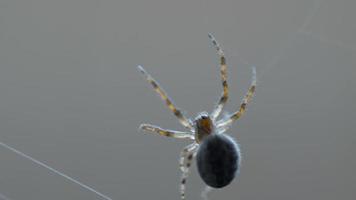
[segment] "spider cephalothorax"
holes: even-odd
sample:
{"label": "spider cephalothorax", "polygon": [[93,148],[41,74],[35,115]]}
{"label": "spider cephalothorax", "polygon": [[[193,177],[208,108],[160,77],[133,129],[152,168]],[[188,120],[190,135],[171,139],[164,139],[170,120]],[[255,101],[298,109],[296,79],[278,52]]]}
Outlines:
{"label": "spider cephalothorax", "polygon": [[219,45],[213,36],[209,33],[209,37],[217,50],[220,57],[220,68],[223,91],[221,97],[210,115],[206,112],[200,113],[193,121],[183,115],[183,114],[172,102],[172,101],[155,80],[146,72],[142,66],[138,66],[139,71],[143,74],[156,91],[165,102],[168,107],[188,131],[185,132],[163,129],[157,126],[148,124],[141,124],[140,129],[153,133],[157,133],[163,136],[178,138],[185,138],[193,140],[193,143],[187,146],[182,150],[179,163],[182,174],[180,192],[181,190],[181,198],[185,199],[185,186],[192,160],[196,157],[198,172],[205,183],[209,186],[215,188],[220,188],[229,184],[234,178],[239,169],[240,159],[240,149],[236,142],[229,136],[223,133],[229,128],[231,124],[242,116],[245,112],[247,104],[250,102],[255,91],[256,83],[256,71],[253,67],[253,74],[251,86],[242,101],[238,110],[230,115],[222,119],[218,119],[227,101],[228,97],[227,71],[226,60],[224,54]]}
{"label": "spider cephalothorax", "polygon": [[197,143],[199,143],[203,140],[202,139],[211,134],[215,131],[215,127],[212,120],[211,119],[207,112],[203,112],[199,114],[194,121],[195,125],[195,138]]}

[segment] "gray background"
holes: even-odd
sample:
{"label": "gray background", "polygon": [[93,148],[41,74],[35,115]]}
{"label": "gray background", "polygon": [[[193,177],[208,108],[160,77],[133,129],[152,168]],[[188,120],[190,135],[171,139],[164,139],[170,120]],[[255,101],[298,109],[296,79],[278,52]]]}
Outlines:
{"label": "gray background", "polygon": [[[183,108],[190,117],[203,110],[210,111],[221,92],[217,55],[207,36],[211,31],[221,44],[227,55],[231,96],[227,109],[235,111],[250,82],[252,65],[257,66],[258,80],[257,93],[245,116],[234,125],[229,132],[241,145],[243,156],[241,174],[231,185],[210,194],[210,199],[232,200],[273,199],[352,200],[356,195],[355,127],[356,65],[356,1],[350,0],[239,0],[193,0],[176,1],[158,0],[103,1],[83,0],[1,0],[0,5],[0,141],[28,154],[116,199],[179,199],[178,188],[179,177],[178,162],[179,152],[188,142],[138,132],[139,123],[146,122],[177,130],[183,129],[138,72],[136,66],[141,63],[163,86],[179,107]],[[99,199],[96,195],[0,146],[0,193],[12,200]],[[187,188],[187,199],[198,199],[204,185],[198,175],[194,164]]]}

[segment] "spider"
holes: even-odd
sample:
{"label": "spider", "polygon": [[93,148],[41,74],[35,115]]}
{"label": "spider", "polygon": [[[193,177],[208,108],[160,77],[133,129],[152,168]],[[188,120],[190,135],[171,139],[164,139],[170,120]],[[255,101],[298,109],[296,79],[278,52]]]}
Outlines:
{"label": "spider", "polygon": [[179,166],[182,173],[180,183],[180,191],[181,199],[185,199],[185,189],[190,167],[194,158],[196,158],[197,167],[199,175],[206,184],[208,188],[221,188],[231,183],[239,171],[241,158],[239,146],[230,136],[224,134],[235,120],[240,118],[245,112],[247,104],[251,101],[252,97],[255,92],[256,84],[256,69],[252,67],[252,81],[248,91],[244,97],[237,111],[221,119],[218,119],[228,99],[227,68],[225,56],[219,44],[213,36],[209,34],[209,38],[216,49],[217,53],[220,58],[220,69],[223,91],[219,100],[211,113],[203,112],[199,113],[193,121],[185,116],[173,103],[171,99],[166,93],[152,77],[142,66],[138,66],[138,70],[142,73],[147,80],[173,113],[177,117],[179,121],[187,130],[186,132],[164,129],[154,125],[148,124],[141,124],[139,129],[148,132],[157,134],[164,136],[182,139],[189,139],[194,141],[181,151],[179,162]]}

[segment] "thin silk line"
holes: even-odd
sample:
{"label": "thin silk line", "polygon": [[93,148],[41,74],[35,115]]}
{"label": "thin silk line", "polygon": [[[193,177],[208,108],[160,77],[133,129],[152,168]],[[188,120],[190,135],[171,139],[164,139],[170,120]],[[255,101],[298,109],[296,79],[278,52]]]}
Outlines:
{"label": "thin silk line", "polygon": [[[104,199],[108,200],[112,200],[111,198],[101,193],[90,187],[71,177],[49,166],[42,162],[37,160],[26,154],[4,143],[0,142],[0,145],[13,152],[35,163],[49,170],[58,175],[63,177],[68,180],[79,185],[84,188],[96,194]],[[8,199],[4,198],[6,199],[4,200],[10,200]]]}
{"label": "thin silk line", "polygon": [[287,48],[289,48],[293,45],[295,41],[293,41],[297,38],[298,34],[302,34],[305,33],[306,29],[310,24],[312,20],[321,7],[323,0],[313,0],[313,6],[304,20],[303,23],[300,28],[297,29],[296,32],[291,33],[288,37],[287,41],[283,43],[279,49],[279,53],[275,56],[272,58],[272,62],[268,65],[263,68],[259,74],[259,75],[256,80],[261,80],[262,76],[266,73],[270,71],[274,67],[277,65],[280,60],[285,54]]}

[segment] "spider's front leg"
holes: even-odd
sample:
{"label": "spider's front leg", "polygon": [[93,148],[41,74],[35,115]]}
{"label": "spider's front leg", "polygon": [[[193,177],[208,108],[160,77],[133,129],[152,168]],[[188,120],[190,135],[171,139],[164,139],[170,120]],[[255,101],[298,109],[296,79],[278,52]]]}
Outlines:
{"label": "spider's front leg", "polygon": [[213,121],[215,121],[221,113],[228,99],[228,93],[227,74],[227,70],[226,59],[224,54],[219,44],[214,37],[210,34],[208,35],[216,49],[219,57],[220,57],[220,68],[221,78],[223,89],[223,91],[219,100],[211,114],[211,117]]}
{"label": "spider's front leg", "polygon": [[183,115],[183,113],[174,105],[172,100],[170,98],[159,85],[157,81],[153,79],[151,75],[147,73],[147,72],[142,66],[138,66],[139,71],[144,75],[148,82],[152,85],[154,89],[160,96],[163,101],[165,101],[165,102],[168,107],[178,119],[182,125],[191,131],[194,131],[193,125],[191,121]]}
{"label": "spider's front leg", "polygon": [[245,113],[247,104],[251,101],[253,96],[255,92],[256,84],[256,71],[255,67],[252,68],[253,72],[252,81],[249,89],[247,93],[243,99],[241,104],[239,110],[227,117],[227,119],[223,119],[218,121],[217,123],[217,127],[219,130],[219,132],[223,132],[227,130],[232,123],[238,119]]}
{"label": "spider's front leg", "polygon": [[163,129],[157,126],[149,124],[141,124],[139,128],[139,129],[147,132],[156,133],[162,136],[177,138],[183,139],[187,138],[193,140],[194,140],[194,136],[192,133],[186,132],[177,131],[165,129]]}
{"label": "spider's front leg", "polygon": [[189,169],[196,154],[198,148],[198,144],[194,142],[194,143],[191,144],[187,146],[182,150],[180,158],[180,168],[182,172],[181,180],[180,185],[180,189],[181,199],[185,199],[185,187],[189,172]]}

